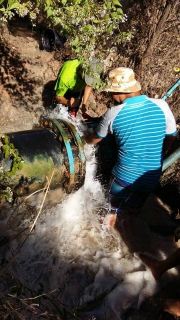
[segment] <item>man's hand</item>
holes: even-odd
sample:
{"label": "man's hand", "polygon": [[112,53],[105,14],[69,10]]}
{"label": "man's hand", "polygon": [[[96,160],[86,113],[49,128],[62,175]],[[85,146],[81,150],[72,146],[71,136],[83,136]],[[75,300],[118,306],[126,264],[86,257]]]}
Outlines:
{"label": "man's hand", "polygon": [[70,108],[74,108],[78,105],[79,101],[79,98],[73,98],[73,97],[69,100],[64,97],[60,96],[57,96],[55,97],[57,102],[62,104],[66,106],[69,106]]}
{"label": "man's hand", "polygon": [[89,131],[85,131],[83,134],[83,138],[87,144],[88,143],[91,142],[91,137],[92,133]]}
{"label": "man's hand", "polygon": [[98,138],[97,134],[95,133],[97,132],[93,132],[85,131],[83,135],[83,137],[86,142],[86,143],[91,144],[96,144],[102,140],[102,138]]}
{"label": "man's hand", "polygon": [[85,114],[87,110],[86,109],[86,104],[82,104],[82,115],[86,115]]}
{"label": "man's hand", "polygon": [[94,118],[92,117],[88,114],[88,110],[86,109],[86,105],[84,104],[82,104],[82,109],[81,107],[82,113],[82,117],[83,115],[84,120],[92,120],[92,122]]}
{"label": "man's hand", "polygon": [[74,98],[72,97],[69,101],[69,106],[70,108],[74,108],[78,105],[79,101],[79,98]]}

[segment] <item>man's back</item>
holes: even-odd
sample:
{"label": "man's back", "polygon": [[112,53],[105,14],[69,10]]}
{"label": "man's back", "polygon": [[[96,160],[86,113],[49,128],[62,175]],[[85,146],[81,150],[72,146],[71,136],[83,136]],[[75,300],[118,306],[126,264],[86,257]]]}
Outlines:
{"label": "man's back", "polygon": [[54,90],[56,91],[56,95],[59,96],[64,96],[64,94],[68,91],[66,90],[70,90],[74,92],[79,92],[84,89],[86,85],[84,80],[79,77],[78,73],[78,69],[81,63],[78,59],[74,59],[68,61],[63,64],[59,72],[57,80],[55,86]]}
{"label": "man's back", "polygon": [[119,67],[110,71],[104,91],[111,93],[113,99],[118,105],[113,107],[106,112],[95,131],[84,135],[85,141],[90,144],[97,144],[111,132],[115,137],[118,151],[117,161],[113,169],[108,188],[108,197],[109,209],[107,219],[111,227],[114,227],[118,213],[125,209],[134,213],[138,213],[149,193],[153,191],[159,180],[162,168],[163,152],[167,152],[171,147],[176,137],[177,132],[175,119],[167,103],[161,99],[153,99],[141,94],[141,84],[136,80],[134,70],[124,67]]}
{"label": "man's back", "polygon": [[148,180],[148,185],[154,185],[161,175],[163,142],[166,134],[171,133],[175,126],[174,119],[172,115],[173,122],[165,121],[171,116],[171,112],[167,104],[164,100],[151,99],[144,95],[140,95],[135,97],[125,99],[122,104],[111,108],[104,117],[103,124],[100,128],[97,128],[98,135],[102,137],[106,135],[107,130],[114,134],[118,148],[117,162],[112,172],[115,176],[131,183],[137,180],[138,185],[144,187]]}

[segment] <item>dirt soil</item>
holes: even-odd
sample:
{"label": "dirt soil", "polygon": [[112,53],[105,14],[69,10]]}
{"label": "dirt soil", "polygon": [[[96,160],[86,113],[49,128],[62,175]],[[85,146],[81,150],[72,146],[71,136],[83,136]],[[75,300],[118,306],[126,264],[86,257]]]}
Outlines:
{"label": "dirt soil", "polygon": [[[13,132],[31,129],[39,124],[39,120],[46,115],[47,111],[51,104],[53,87],[55,82],[58,71],[62,63],[73,56],[68,44],[66,42],[61,51],[57,51],[47,52],[41,49],[41,33],[31,30],[23,20],[13,21],[5,29],[0,29],[0,61],[1,59],[0,72],[1,79],[0,88],[0,132],[4,133],[9,132]],[[148,63],[142,68],[138,70],[138,62],[145,50],[149,35],[146,29],[142,34],[142,28],[145,24],[145,19],[140,21],[137,20],[133,22],[134,27],[138,30],[137,37],[125,45],[120,46],[115,55],[107,58],[108,62],[106,72],[117,65],[124,66],[129,66],[136,69],[139,80],[142,84],[142,92],[152,97],[162,97],[167,91],[179,79],[179,74],[173,71],[173,67],[180,67],[178,58],[179,54],[180,32],[177,11],[177,7],[171,13],[165,24],[164,28],[156,42]],[[160,197],[172,210],[172,217],[178,219],[180,215],[180,160],[176,160],[163,174],[157,192]],[[92,110],[90,105],[90,112],[93,117],[100,117],[112,104],[110,98],[105,94],[94,92],[94,98],[97,108]],[[167,100],[178,124],[180,124],[180,119],[179,96],[180,90],[179,86]],[[138,313],[136,319],[144,319]],[[174,148],[179,147],[178,139]],[[146,304],[142,308],[148,308]],[[150,28],[153,29],[153,23]]]}

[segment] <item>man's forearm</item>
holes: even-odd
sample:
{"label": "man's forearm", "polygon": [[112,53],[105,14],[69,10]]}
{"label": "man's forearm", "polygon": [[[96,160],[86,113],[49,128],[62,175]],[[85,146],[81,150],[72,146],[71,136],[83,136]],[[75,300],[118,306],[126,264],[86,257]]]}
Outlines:
{"label": "man's forearm", "polygon": [[69,106],[71,108],[75,108],[77,105],[79,101],[79,100],[80,99],[71,97],[69,100],[62,96],[56,96],[55,98],[57,99],[55,100],[62,104],[66,106]]}
{"label": "man's forearm", "polygon": [[92,87],[88,86],[86,86],[84,90],[84,93],[82,103],[84,105],[86,105],[92,91]]}
{"label": "man's forearm", "polygon": [[55,99],[56,97],[56,101],[64,105],[69,106],[70,106],[70,100],[69,100],[62,96],[56,96]]}
{"label": "man's forearm", "polygon": [[90,133],[92,132],[87,131],[85,132],[83,137],[87,144],[96,144],[102,140],[102,139],[97,136],[96,132]]}

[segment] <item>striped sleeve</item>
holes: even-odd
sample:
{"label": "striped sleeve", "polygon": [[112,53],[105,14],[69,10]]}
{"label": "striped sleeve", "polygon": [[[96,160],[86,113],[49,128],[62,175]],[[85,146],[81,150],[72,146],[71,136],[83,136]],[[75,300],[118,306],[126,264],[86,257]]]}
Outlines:
{"label": "striped sleeve", "polygon": [[108,133],[113,133],[112,124],[114,120],[114,119],[119,112],[123,107],[123,104],[113,107],[111,107],[104,115],[102,119],[96,129],[97,136],[100,138],[104,138],[106,137]]}
{"label": "striped sleeve", "polygon": [[149,100],[150,100],[159,106],[163,112],[165,116],[166,122],[166,135],[170,136],[171,135],[175,135],[177,132],[176,122],[173,114],[169,106],[165,101],[161,99],[157,99],[149,98]]}

